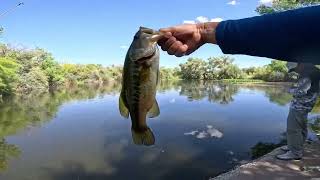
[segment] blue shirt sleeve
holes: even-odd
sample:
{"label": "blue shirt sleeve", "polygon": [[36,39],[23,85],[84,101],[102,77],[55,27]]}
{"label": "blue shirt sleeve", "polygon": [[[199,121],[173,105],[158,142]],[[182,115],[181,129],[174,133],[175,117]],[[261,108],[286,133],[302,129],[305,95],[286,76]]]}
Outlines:
{"label": "blue shirt sleeve", "polygon": [[237,20],[222,21],[216,29],[216,36],[217,42],[224,54],[239,54],[263,57],[294,62],[308,62],[316,64],[320,64],[320,6],[314,6],[300,9],[248,18]]}

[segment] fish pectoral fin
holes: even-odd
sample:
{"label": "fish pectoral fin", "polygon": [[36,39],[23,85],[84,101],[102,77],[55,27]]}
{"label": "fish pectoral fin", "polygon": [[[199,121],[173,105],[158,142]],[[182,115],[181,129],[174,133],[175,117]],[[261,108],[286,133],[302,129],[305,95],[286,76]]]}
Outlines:
{"label": "fish pectoral fin", "polygon": [[148,129],[142,132],[136,131],[132,129],[132,136],[133,142],[137,145],[144,145],[149,146],[154,145],[155,141],[155,138],[153,133],[150,128],[146,128]]}
{"label": "fish pectoral fin", "polygon": [[126,117],[124,118],[128,118],[129,116],[129,111],[125,104],[125,102],[123,98],[124,98],[123,95],[123,93],[121,93],[119,99],[119,109],[121,116]]}
{"label": "fish pectoral fin", "polygon": [[153,118],[159,116],[160,115],[160,111],[157,101],[155,100],[153,105],[149,111],[148,112],[148,116],[149,118]]}

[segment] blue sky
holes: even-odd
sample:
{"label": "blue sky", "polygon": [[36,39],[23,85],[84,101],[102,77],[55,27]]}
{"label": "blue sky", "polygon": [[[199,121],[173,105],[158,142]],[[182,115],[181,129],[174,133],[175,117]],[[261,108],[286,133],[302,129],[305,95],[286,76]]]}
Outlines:
{"label": "blue sky", "polygon": [[[114,64],[119,65],[123,64],[124,59],[127,49],[131,42],[134,34],[140,26],[144,26],[156,29],[177,24],[181,24],[185,21],[208,20],[219,18],[225,20],[242,18],[256,16],[255,8],[261,3],[269,2],[270,0],[238,0],[166,0],[158,1],[136,0],[79,0],[75,1],[65,0],[53,0],[49,1],[37,0],[21,0],[26,4],[18,8],[14,11],[0,18],[0,24],[5,30],[4,34],[0,37],[0,41],[4,43],[9,43],[14,46],[27,48],[38,47],[43,48],[51,52],[59,62],[72,63],[96,63],[106,65]],[[170,67],[178,66],[178,64],[185,62],[188,57],[198,57],[206,59],[211,56],[218,56],[223,54],[217,46],[211,45],[206,45],[190,56],[179,58],[162,53],[161,58],[160,65]],[[258,66],[269,63],[270,59],[245,56],[232,56],[236,59],[235,63],[241,67]],[[0,5],[0,13],[16,5],[20,1],[12,0],[1,0]]]}

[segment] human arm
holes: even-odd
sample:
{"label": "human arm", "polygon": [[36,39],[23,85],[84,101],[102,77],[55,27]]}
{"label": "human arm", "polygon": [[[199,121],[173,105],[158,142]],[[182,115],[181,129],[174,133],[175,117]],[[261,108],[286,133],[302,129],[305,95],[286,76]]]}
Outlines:
{"label": "human arm", "polygon": [[[206,43],[217,44],[225,54],[239,54],[257,56],[296,62],[308,62],[320,64],[320,16],[320,6],[304,8],[283,12],[237,20],[233,20],[223,21],[219,23],[207,23],[199,25],[180,25],[178,29],[174,27],[164,29],[163,32],[168,33],[166,37],[159,41],[159,45],[170,54],[175,54],[177,52],[178,56],[191,53]],[[193,41],[184,37],[176,36],[185,32],[184,29],[194,29],[195,36],[190,36]],[[206,27],[202,32],[208,32],[204,36],[212,34],[211,40],[202,36],[201,27]],[[194,41],[198,35],[198,41]],[[196,44],[191,46],[192,41]]]}

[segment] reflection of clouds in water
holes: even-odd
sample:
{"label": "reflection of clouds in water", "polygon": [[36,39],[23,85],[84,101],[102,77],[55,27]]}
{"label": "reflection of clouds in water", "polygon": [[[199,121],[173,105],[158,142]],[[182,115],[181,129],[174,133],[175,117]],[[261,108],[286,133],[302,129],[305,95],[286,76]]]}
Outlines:
{"label": "reflection of clouds in water", "polygon": [[234,152],[230,150],[231,151],[227,151],[228,154],[230,155],[234,155]]}
{"label": "reflection of clouds in water", "polygon": [[207,133],[210,134],[211,137],[221,138],[223,135],[219,130],[212,128],[211,128],[207,130]]}
{"label": "reflection of clouds in water", "polygon": [[171,103],[175,103],[175,99],[174,98],[169,101]]}
{"label": "reflection of clouds in water", "polygon": [[208,135],[208,133],[204,131],[200,132],[197,136],[196,134],[196,138],[201,139],[206,138]]}
{"label": "reflection of clouds in water", "polygon": [[207,125],[207,129],[200,132],[197,130],[196,130],[189,132],[184,133],[184,135],[190,135],[194,136],[199,139],[202,139],[210,137],[221,138],[223,137],[223,133],[218,130],[212,127],[214,126],[210,125]]}
{"label": "reflection of clouds in water", "polygon": [[191,131],[191,132],[184,133],[184,135],[193,135],[194,136],[198,131],[196,129],[195,131]]}
{"label": "reflection of clouds in water", "polygon": [[126,147],[127,148],[129,144],[129,141],[126,139],[120,139],[120,141],[119,142],[115,142],[109,143],[105,145],[105,158],[104,156],[105,167],[104,172],[108,173],[106,174],[111,174],[118,170],[117,169],[113,164],[116,162],[119,162],[125,159],[125,155],[124,151]]}

